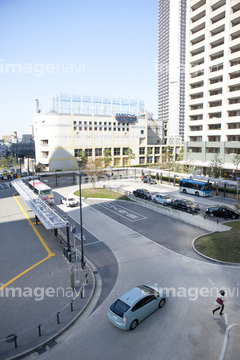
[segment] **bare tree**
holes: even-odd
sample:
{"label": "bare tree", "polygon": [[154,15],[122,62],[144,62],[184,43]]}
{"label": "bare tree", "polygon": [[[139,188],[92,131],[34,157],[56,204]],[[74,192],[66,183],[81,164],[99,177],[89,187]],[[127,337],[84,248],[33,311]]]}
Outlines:
{"label": "bare tree", "polygon": [[212,174],[215,178],[219,178],[221,175],[223,161],[222,160],[219,156],[219,154],[215,154],[213,159],[212,160],[210,164],[210,169]]}
{"label": "bare tree", "polygon": [[99,176],[101,176],[103,173],[104,167],[104,163],[103,158],[95,158],[97,159],[88,158],[88,160],[86,164],[85,163],[84,171],[88,176],[91,180],[93,188],[95,188],[95,183]]}

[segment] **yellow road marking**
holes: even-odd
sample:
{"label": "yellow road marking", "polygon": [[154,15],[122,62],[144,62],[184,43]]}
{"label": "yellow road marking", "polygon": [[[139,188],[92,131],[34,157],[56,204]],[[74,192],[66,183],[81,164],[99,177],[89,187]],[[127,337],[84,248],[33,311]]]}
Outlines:
{"label": "yellow road marking", "polygon": [[40,261],[24,271],[6,283],[2,286],[0,287],[0,291],[1,290],[19,278],[31,270],[36,267],[40,264],[44,262],[46,260],[55,255],[53,254],[54,255],[50,255]]}
{"label": "yellow road marking", "polygon": [[48,253],[48,255],[54,256],[54,255],[48,247],[42,238],[40,234],[39,234],[31,220],[30,220],[28,216],[22,207],[18,200],[16,196],[14,196],[14,197],[20,208],[24,214],[28,221],[30,225],[34,231],[44,247]]}
{"label": "yellow road marking", "polygon": [[[41,260],[37,263],[27,269],[0,287],[0,291],[1,290],[19,278],[28,272],[42,263],[48,259],[53,256],[55,256],[55,254],[51,252],[51,251],[47,245],[44,241],[39,233],[36,229],[34,225],[35,225],[30,219],[22,207],[17,198],[17,196],[13,196],[17,203],[27,219],[30,225],[36,234],[39,239],[46,250],[48,254],[48,256]],[[20,197],[19,195],[18,197]]]}

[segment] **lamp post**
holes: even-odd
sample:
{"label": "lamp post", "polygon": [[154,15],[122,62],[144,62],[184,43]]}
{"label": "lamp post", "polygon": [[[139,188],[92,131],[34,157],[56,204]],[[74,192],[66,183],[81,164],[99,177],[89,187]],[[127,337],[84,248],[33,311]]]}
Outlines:
{"label": "lamp post", "polygon": [[79,189],[80,205],[80,226],[81,242],[81,268],[84,269],[85,265],[84,261],[84,257],[83,240],[83,236],[82,219],[82,207],[81,190],[81,181],[80,166],[79,169]]}

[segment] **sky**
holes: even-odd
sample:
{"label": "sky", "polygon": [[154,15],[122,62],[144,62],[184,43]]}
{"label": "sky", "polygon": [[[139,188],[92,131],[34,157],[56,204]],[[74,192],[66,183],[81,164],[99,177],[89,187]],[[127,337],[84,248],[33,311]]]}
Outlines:
{"label": "sky", "polygon": [[59,93],[67,93],[89,95],[137,99],[146,101],[148,111],[153,113],[155,119],[157,115],[157,4],[158,0],[67,0],[0,0],[0,139],[4,135],[11,135],[16,130],[19,136],[30,133],[29,128],[33,123],[33,119],[35,112],[35,99],[39,100],[40,108],[44,113],[49,111],[49,99]]}

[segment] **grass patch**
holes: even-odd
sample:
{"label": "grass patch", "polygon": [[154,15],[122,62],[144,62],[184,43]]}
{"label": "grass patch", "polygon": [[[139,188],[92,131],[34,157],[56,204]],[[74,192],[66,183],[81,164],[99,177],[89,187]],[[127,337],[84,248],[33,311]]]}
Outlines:
{"label": "grass patch", "polygon": [[229,231],[223,232],[218,232],[207,235],[197,239],[194,244],[196,249],[201,253],[209,257],[213,258],[217,260],[236,263],[240,263],[240,221],[235,222],[229,222],[226,224],[233,228]]}
{"label": "grass patch", "polygon": [[[86,189],[82,189],[81,192],[82,197],[87,198],[103,198],[107,199],[124,200],[131,201],[128,197],[120,193],[106,189],[102,188],[84,188]],[[77,196],[79,196],[79,190],[73,193]]]}

